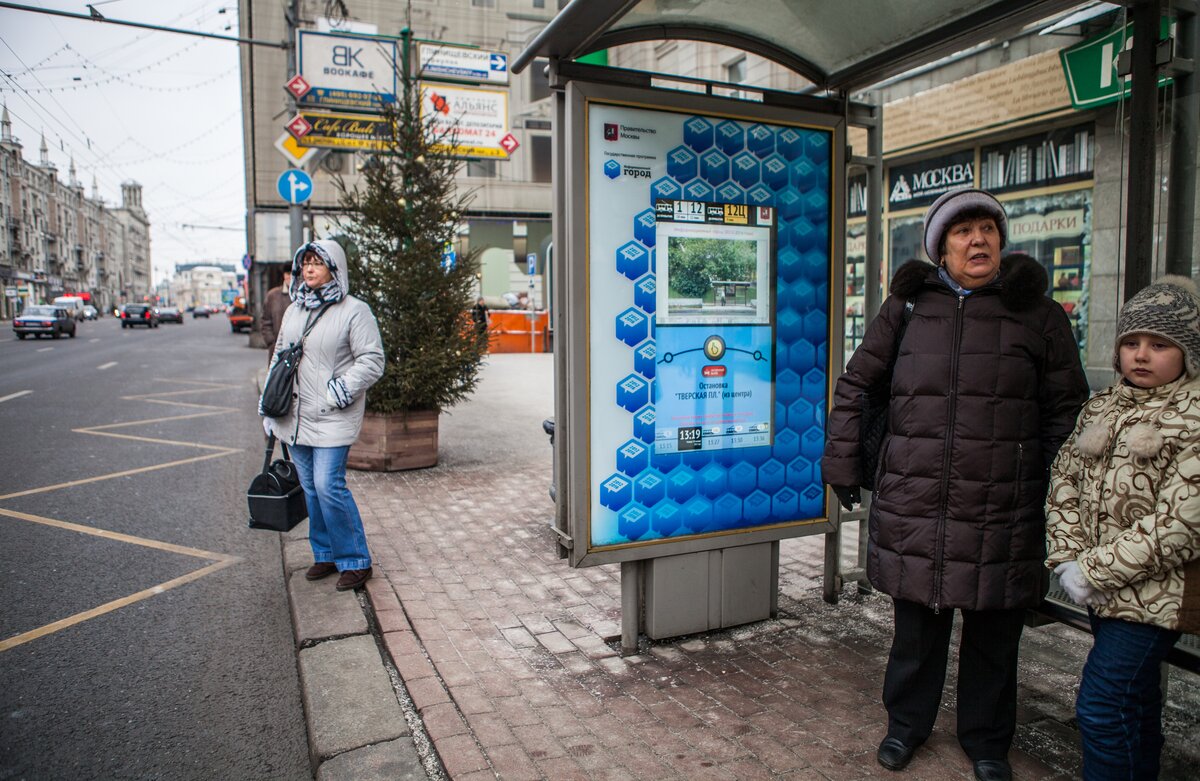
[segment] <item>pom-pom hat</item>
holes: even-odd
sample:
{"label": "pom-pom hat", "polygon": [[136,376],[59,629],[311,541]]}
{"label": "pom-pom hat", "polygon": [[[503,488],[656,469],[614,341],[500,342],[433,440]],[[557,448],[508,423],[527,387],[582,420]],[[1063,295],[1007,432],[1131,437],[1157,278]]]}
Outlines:
{"label": "pom-pom hat", "polygon": [[1115,370],[1120,373],[1119,346],[1124,338],[1134,333],[1148,333],[1164,338],[1179,346],[1185,357],[1185,372],[1190,379],[1200,376],[1200,298],[1195,281],[1186,277],[1169,275],[1144,288],[1127,301],[1122,309],[1117,326],[1117,337],[1114,343],[1113,364]]}
{"label": "pom-pom hat", "polygon": [[946,232],[964,212],[981,210],[990,214],[995,221],[1000,234],[1000,249],[1004,248],[1007,241],[1007,218],[1004,208],[994,196],[983,190],[971,188],[951,190],[939,197],[928,209],[924,218],[924,247],[927,255],[934,264],[940,264],[939,248]]}

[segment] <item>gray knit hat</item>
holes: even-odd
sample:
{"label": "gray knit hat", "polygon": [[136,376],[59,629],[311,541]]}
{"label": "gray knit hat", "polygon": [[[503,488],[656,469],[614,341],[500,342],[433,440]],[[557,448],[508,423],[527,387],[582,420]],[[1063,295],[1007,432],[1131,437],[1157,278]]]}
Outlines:
{"label": "gray knit hat", "polygon": [[1119,345],[1126,336],[1136,333],[1148,333],[1167,339],[1181,348],[1184,354],[1186,373],[1190,379],[1200,376],[1200,298],[1195,281],[1187,277],[1167,275],[1144,288],[1127,301],[1122,309],[1117,326],[1117,337],[1114,343],[1113,360],[1114,369],[1120,373]]}
{"label": "gray knit hat", "polygon": [[964,188],[950,191],[939,197],[928,209],[924,218],[924,247],[927,255],[934,264],[940,264],[939,247],[946,231],[956,222],[959,215],[967,211],[984,210],[994,218],[1000,233],[1000,249],[1004,248],[1007,242],[1007,218],[1004,208],[996,198],[986,191],[972,188]]}

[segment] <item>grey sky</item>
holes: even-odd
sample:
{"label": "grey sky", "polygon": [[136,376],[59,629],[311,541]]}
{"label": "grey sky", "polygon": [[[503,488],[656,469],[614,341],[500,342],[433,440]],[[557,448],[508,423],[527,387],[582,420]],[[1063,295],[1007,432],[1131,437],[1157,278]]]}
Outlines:
{"label": "grey sky", "polygon": [[[143,203],[151,219],[151,248],[155,282],[170,275],[176,263],[203,261],[237,263],[246,251],[244,182],[238,44],[0,8],[0,99],[6,104],[26,160],[37,161],[43,132],[60,179],[66,180],[71,159],[89,196],[94,176],[101,196],[108,204],[120,203],[120,182],[131,178],[143,184]],[[227,35],[237,35],[237,0],[117,0],[94,5],[107,17]],[[84,2],[19,0],[22,4],[87,14]]]}

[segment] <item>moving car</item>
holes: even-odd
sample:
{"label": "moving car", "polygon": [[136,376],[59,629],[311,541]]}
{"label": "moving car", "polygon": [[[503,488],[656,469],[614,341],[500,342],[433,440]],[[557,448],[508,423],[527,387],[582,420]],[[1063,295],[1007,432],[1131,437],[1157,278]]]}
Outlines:
{"label": "moving car", "polygon": [[123,329],[143,324],[149,328],[158,328],[158,316],[153,306],[149,304],[126,304],[121,310],[121,324]]}
{"label": "moving car", "polygon": [[82,321],[85,317],[84,310],[85,304],[82,298],[78,296],[73,296],[65,295],[54,298],[52,302],[53,306],[65,308],[76,321]]}
{"label": "moving car", "polygon": [[182,312],[178,307],[172,306],[162,307],[158,309],[159,322],[171,322],[183,324],[184,320]]}
{"label": "moving car", "polygon": [[192,315],[193,319],[202,318],[208,319],[210,314],[208,307],[203,305],[192,308]]}
{"label": "moving car", "polygon": [[84,320],[97,320],[99,316],[99,312],[96,307],[89,305],[84,305]]}
{"label": "moving car", "polygon": [[39,338],[44,334],[58,340],[64,333],[74,338],[76,334],[76,321],[72,313],[64,307],[49,305],[34,305],[26,307],[24,311],[13,320],[13,329],[18,339],[24,339],[31,334]]}

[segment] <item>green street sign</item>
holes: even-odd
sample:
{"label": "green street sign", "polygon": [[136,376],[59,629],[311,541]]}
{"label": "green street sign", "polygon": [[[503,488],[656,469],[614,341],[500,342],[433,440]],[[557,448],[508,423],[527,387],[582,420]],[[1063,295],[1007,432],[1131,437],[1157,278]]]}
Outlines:
{"label": "green street sign", "polygon": [[[1133,41],[1133,25],[1129,24],[1103,35],[1085,41],[1060,51],[1060,58],[1072,104],[1075,109],[1086,109],[1109,104],[1129,95],[1131,91],[1131,78],[1117,75],[1117,57],[1124,49],[1131,49]],[[1174,20],[1164,16],[1161,21],[1160,39],[1168,35]],[[1172,82],[1170,77],[1160,76],[1157,84],[1161,87]]]}

